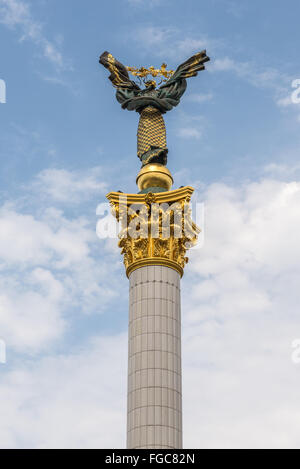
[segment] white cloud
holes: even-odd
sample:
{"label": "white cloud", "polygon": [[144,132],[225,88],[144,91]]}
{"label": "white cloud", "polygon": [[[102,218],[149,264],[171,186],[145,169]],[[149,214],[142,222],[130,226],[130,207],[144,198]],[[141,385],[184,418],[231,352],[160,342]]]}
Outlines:
{"label": "white cloud", "polygon": [[211,65],[210,70],[213,71],[225,71],[236,70],[236,65],[234,61],[228,57],[225,57],[221,58],[216,58]]}
{"label": "white cloud", "polygon": [[86,171],[69,171],[62,169],[47,169],[42,171],[37,177],[33,185],[34,189],[48,198],[49,197],[56,202],[60,202],[68,204],[80,203],[88,199],[93,195],[103,195],[107,190],[107,184],[100,179],[103,178],[101,167],[97,167]]}
{"label": "white cloud", "polygon": [[[132,35],[138,46],[142,46],[144,51],[168,61],[172,61],[172,68],[176,67],[194,53],[205,48],[212,60],[207,65],[207,70],[212,73],[221,72],[230,72],[254,87],[269,90],[276,105],[281,108],[285,108],[291,104],[291,85],[294,77],[283,71],[274,67],[267,67],[264,63],[259,61],[259,56],[254,62],[252,59],[243,61],[232,58],[224,54],[224,49],[228,50],[229,46],[220,39],[211,38],[204,35],[201,36],[169,26],[157,26],[149,25],[138,26]],[[233,2],[230,6],[235,11],[236,6]]]}
{"label": "white cloud", "polygon": [[193,38],[189,36],[185,38],[180,40],[176,43],[177,52],[178,51],[181,57],[185,54],[189,55],[207,48],[211,45],[211,41],[207,38],[206,37],[202,38]]}
{"label": "white cloud", "polygon": [[[177,30],[171,27],[161,27],[150,25],[143,27],[139,27],[134,33],[135,38],[139,41],[142,41],[146,47],[151,48],[155,45],[159,44],[163,48],[164,43],[168,41],[175,34]],[[161,55],[161,49],[156,51],[158,55]]]}
{"label": "white cloud", "polygon": [[293,104],[291,97],[291,95],[278,99],[277,103],[279,107],[286,107],[292,104]]}
{"label": "white cloud", "polygon": [[[186,60],[186,58],[194,53],[206,48],[213,47],[216,42],[206,37],[192,37],[190,36],[182,37],[182,34],[178,28],[167,26],[166,27],[149,25],[144,25],[138,27],[133,33],[135,39],[138,43],[139,46],[143,45],[143,50],[147,49],[153,54],[165,60],[169,59],[176,60],[176,67],[180,64],[179,60]],[[173,47],[169,47],[171,43]]]}
{"label": "white cloud", "polygon": [[1,415],[0,430],[0,448],[100,448],[125,447],[126,425],[126,355],[127,347],[125,334],[112,337],[98,338],[86,344],[84,349],[80,351],[78,349],[67,354],[44,358],[31,364],[20,365],[12,371],[5,374],[1,373],[0,382],[0,411]]}
{"label": "white cloud", "polygon": [[18,212],[5,205],[0,210],[0,257],[3,265],[39,265],[45,263],[51,263],[57,267],[66,267],[71,265],[76,262],[80,262],[89,255],[89,243],[93,240],[94,234],[87,226],[87,221],[81,218],[71,221],[65,218],[62,213],[54,209],[46,210],[40,219],[32,215],[26,215]]}
{"label": "white cloud", "polygon": [[269,89],[273,92],[274,100],[277,106],[283,108],[292,105],[290,88],[291,90],[292,77],[283,72],[271,67],[267,68],[259,66],[257,63],[250,62],[242,62],[234,60],[228,57],[224,57],[220,58],[218,57],[208,66],[208,71],[213,73],[226,71],[234,73],[238,77],[246,81],[253,86],[264,89]]}
{"label": "white cloud", "polygon": [[[220,184],[212,185],[207,192],[206,199],[206,212],[210,214],[210,227],[213,222],[213,230],[207,233],[208,242],[205,248],[205,258],[201,257],[201,262],[194,261],[203,274],[210,275],[214,272],[215,267],[219,273],[221,268],[227,268],[227,262],[231,263],[234,259],[241,266],[260,268],[267,263],[272,263],[272,272],[275,273],[274,268],[277,261],[280,273],[283,266],[282,262],[294,263],[297,268],[298,256],[297,243],[290,231],[292,225],[294,234],[300,229],[298,204],[300,196],[300,182],[294,182],[289,183],[273,180],[265,180],[261,182],[248,184],[240,189],[236,189]],[[216,228],[222,225],[222,231]],[[228,248],[224,251],[224,243]]]}
{"label": "white cloud", "polygon": [[176,135],[181,138],[188,139],[193,139],[198,140],[202,138],[205,132],[207,126],[207,122],[203,115],[194,115],[188,114],[182,111],[178,114],[178,122],[176,130]]}
{"label": "white cloud", "polygon": [[202,130],[198,129],[199,128],[188,127],[184,127],[179,129],[179,135],[181,138],[190,139],[200,139],[202,136]]}
{"label": "white cloud", "polygon": [[198,93],[196,94],[189,94],[188,96],[188,100],[191,101],[199,103],[202,103],[207,101],[211,101],[213,98],[213,94],[211,93],[204,94]]}
{"label": "white cloud", "polygon": [[[269,90],[276,105],[281,108],[284,108],[291,104],[291,99],[289,98],[293,77],[282,71],[273,67],[266,67],[264,64],[260,65],[258,60],[240,61],[224,55],[224,47],[229,47],[221,41],[205,36],[192,35],[177,28],[148,25],[144,25],[138,27],[134,32],[134,39],[150,53],[167,60],[177,61],[171,67],[178,66],[180,62],[199,50],[206,49],[208,54],[212,58],[211,62],[207,64],[207,70],[212,73],[221,72],[230,72],[254,87]],[[198,102],[203,102],[200,97]]]}
{"label": "white cloud", "polygon": [[54,277],[50,271],[40,268],[36,268],[19,276],[11,274],[9,281],[3,273],[0,278],[0,330],[10,350],[13,349],[23,353],[46,350],[50,343],[60,338],[65,328],[65,322],[62,316],[62,304],[64,300],[65,289],[62,283]]}
{"label": "white cloud", "polygon": [[282,91],[282,82],[288,79],[287,77],[273,68],[261,68],[256,64],[249,62],[242,62],[234,60],[228,57],[224,57],[220,58],[217,57],[210,65],[211,66],[207,69],[211,72],[218,72],[229,71],[234,72],[237,76],[246,80],[254,86],[259,87],[268,87],[273,88],[278,91]]}
{"label": "white cloud", "polygon": [[0,0],[0,22],[10,28],[14,28],[19,27],[22,32],[22,40],[30,40],[41,49],[44,57],[48,60],[58,69],[70,69],[70,64],[65,59],[54,43],[48,40],[45,36],[43,30],[42,25],[34,19],[31,13],[29,4],[23,0]]}
{"label": "white cloud", "polygon": [[300,178],[300,163],[288,165],[276,163],[270,163],[264,168],[264,172],[270,177],[272,177],[278,180],[284,180],[288,181],[295,180],[299,180]]}
{"label": "white cloud", "polygon": [[[94,226],[82,216],[71,219],[67,218],[62,211],[52,206],[55,200],[63,201],[65,194],[60,187],[62,181],[57,176],[58,190],[53,192],[52,199],[48,197],[49,208],[26,214],[22,212],[22,205],[21,201],[18,208],[9,202],[0,207],[0,334],[6,341],[9,347],[25,353],[33,353],[41,351],[62,337],[65,330],[66,318],[71,307],[82,313],[96,314],[104,311],[106,306],[119,292],[114,283],[107,275],[107,269],[118,269],[119,265],[113,260],[116,255],[105,242],[98,239],[96,235],[96,216]],[[82,177],[81,183],[75,179],[73,173],[68,174],[65,170],[63,177],[72,187],[64,186],[64,190],[68,190],[69,196],[76,200],[84,191],[84,196],[91,195],[101,184],[98,179],[98,184],[92,179]],[[99,263],[96,256],[101,246],[101,263]],[[46,179],[43,184],[47,190]],[[30,207],[26,206],[26,212]]]}
{"label": "white cloud", "polygon": [[300,383],[300,370],[291,361],[291,341],[300,336],[299,315],[300,250],[298,241],[300,237],[300,182],[285,182],[265,179],[259,182],[246,184],[239,188],[217,183],[209,186],[203,195],[205,202],[205,243],[202,249],[191,253],[191,261],[186,270],[188,277],[183,288],[185,432],[185,442],[188,447],[262,448],[267,447],[299,447],[299,422],[300,408],[298,394]]}

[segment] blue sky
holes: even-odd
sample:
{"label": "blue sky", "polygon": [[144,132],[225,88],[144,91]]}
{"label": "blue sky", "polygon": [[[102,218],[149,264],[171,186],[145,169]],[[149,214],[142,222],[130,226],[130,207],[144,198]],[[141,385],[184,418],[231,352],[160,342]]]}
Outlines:
{"label": "blue sky", "polygon": [[122,110],[116,100],[106,70],[98,64],[98,57],[106,49],[125,65],[158,67],[165,61],[171,69],[204,47],[211,58],[206,71],[189,80],[187,90],[179,107],[166,115],[169,156],[168,166],[175,178],[175,187],[190,184],[196,188],[196,198],[205,204],[205,242],[203,248],[192,253],[183,281],[184,430],[186,447],[299,447],[300,407],[297,390],[300,385],[300,368],[291,359],[293,341],[300,337],[299,308],[300,167],[299,163],[300,125],[300,105],[292,102],[292,81],[300,78],[298,43],[300,4],[296,1],[172,0],[58,1],[0,0],[0,77],[7,86],[6,104],[0,104],[1,205],[0,210],[0,337],[7,343],[7,363],[0,366],[0,447],[121,447],[125,445],[127,282],[115,240],[100,241],[96,235],[96,208],[109,190],[136,191],[135,178],[140,166],[136,154],[137,113]]}

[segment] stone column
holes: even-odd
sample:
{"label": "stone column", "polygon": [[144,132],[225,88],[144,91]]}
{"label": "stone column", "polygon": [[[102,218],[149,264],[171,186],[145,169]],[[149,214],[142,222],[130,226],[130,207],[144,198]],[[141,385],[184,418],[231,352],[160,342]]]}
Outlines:
{"label": "stone column", "polygon": [[169,267],[153,265],[143,267],[133,271],[130,275],[129,342],[128,393],[127,447],[131,449],[150,448],[169,448],[178,449],[182,448],[182,402],[181,379],[181,321],[180,298],[180,276],[178,272]]}
{"label": "stone column", "polygon": [[[136,448],[167,448],[182,449],[182,402],[181,379],[181,335],[180,280],[184,272],[184,268],[188,260],[186,256],[188,249],[196,242],[199,230],[191,218],[190,203],[193,188],[187,186],[173,191],[165,190],[157,193],[123,194],[112,192],[106,195],[113,208],[113,214],[120,223],[119,246],[124,257],[124,263],[130,287],[129,330],[128,406],[127,447],[131,449]],[[152,179],[156,181],[161,170],[160,166]],[[140,172],[140,177],[149,176],[145,169]]]}

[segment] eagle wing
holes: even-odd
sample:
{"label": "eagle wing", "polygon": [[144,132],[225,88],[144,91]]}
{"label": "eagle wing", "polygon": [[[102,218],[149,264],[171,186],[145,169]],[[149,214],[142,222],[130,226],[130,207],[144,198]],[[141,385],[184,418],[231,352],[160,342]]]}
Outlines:
{"label": "eagle wing", "polygon": [[133,89],[140,90],[139,86],[135,82],[130,80],[126,67],[114,58],[109,52],[105,51],[100,57],[99,62],[101,64],[110,71],[109,79],[110,79],[114,87],[118,88],[127,89]]}
{"label": "eagle wing", "polygon": [[206,54],[206,50],[197,53],[180,65],[178,67],[175,72],[169,80],[160,87],[160,89],[167,87],[171,85],[180,80],[191,77],[197,76],[199,71],[205,70],[204,63],[209,61],[210,59]]}

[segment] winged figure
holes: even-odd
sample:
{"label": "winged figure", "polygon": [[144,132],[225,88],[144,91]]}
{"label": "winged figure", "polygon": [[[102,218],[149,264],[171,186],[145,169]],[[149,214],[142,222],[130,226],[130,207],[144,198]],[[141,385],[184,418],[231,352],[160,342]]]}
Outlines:
{"label": "winged figure", "polygon": [[[166,80],[158,89],[155,80],[150,80],[144,81],[145,85],[145,89],[141,89],[135,81],[129,79],[128,68],[118,61],[107,51],[102,54],[99,61],[103,66],[109,70],[110,74],[109,78],[116,90],[116,97],[123,109],[134,110],[140,114],[140,119],[137,138],[138,145],[137,152],[143,166],[150,163],[160,163],[166,165],[168,151],[166,141],[166,133],[164,121],[162,115],[179,104],[181,98],[187,88],[186,78],[197,76],[199,71],[205,70],[205,65],[210,59],[204,50],[197,53],[180,65],[168,80]],[[151,74],[151,66],[149,71],[143,68],[139,70],[145,71],[144,77],[150,74],[157,76],[158,70]],[[162,69],[162,74],[166,77],[166,73]]]}

